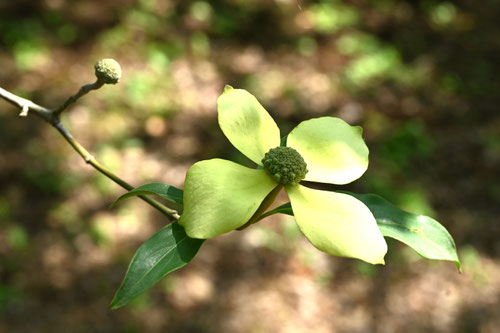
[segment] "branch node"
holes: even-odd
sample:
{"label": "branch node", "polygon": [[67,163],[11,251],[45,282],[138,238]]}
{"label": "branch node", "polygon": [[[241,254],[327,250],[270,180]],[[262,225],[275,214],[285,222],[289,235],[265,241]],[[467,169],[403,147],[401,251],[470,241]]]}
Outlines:
{"label": "branch node", "polygon": [[93,155],[89,155],[84,158],[84,159],[87,164],[89,164],[91,161],[92,159],[93,161],[94,157]]}
{"label": "branch node", "polygon": [[28,115],[29,107],[28,103],[24,103],[26,104],[23,104],[21,111],[19,114],[19,117],[26,117]]}

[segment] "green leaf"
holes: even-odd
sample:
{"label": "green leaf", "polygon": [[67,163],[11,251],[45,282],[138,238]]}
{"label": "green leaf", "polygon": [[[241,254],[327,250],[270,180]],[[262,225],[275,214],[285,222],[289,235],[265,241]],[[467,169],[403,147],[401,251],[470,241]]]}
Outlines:
{"label": "green leaf", "polygon": [[365,203],[372,212],[376,219],[379,227],[384,236],[393,238],[402,242],[409,246],[422,256],[429,259],[436,260],[445,260],[455,262],[460,272],[461,270],[460,263],[453,238],[443,226],[435,220],[427,216],[413,214],[402,210],[392,204],[380,196],[373,194],[358,194],[347,192],[343,192],[355,197]]}
{"label": "green leaf", "polygon": [[[398,208],[379,196],[374,194],[357,194],[349,192],[342,192],[353,196],[360,200],[368,207],[375,217],[378,225],[381,231],[384,236],[393,238],[402,242],[409,246],[422,256],[429,259],[438,260],[445,260],[455,262],[460,272],[462,270],[453,239],[446,229],[438,222],[430,217],[408,213]],[[294,216],[290,203],[286,203],[262,215],[259,219],[278,213]]]}
{"label": "green leaf", "polygon": [[196,255],[204,240],[189,238],[181,226],[175,222],[164,227],[139,247],[131,261],[123,282],[111,303],[111,308],[116,309],[125,305],[134,298],[148,289],[169,273],[184,266]]}
{"label": "green leaf", "polygon": [[111,206],[115,205],[120,201],[127,198],[135,196],[144,195],[156,195],[160,196],[169,201],[174,202],[179,204],[183,204],[183,192],[182,190],[170,185],[161,183],[150,183],[138,187],[126,193],[118,198]]}

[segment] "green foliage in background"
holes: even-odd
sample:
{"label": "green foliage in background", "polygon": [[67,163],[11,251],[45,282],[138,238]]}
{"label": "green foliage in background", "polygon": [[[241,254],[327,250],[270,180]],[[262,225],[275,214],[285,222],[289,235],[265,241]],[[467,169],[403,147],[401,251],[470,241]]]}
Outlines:
{"label": "green foliage in background", "polygon": [[[345,1],[177,1],[143,0],[122,3],[41,1],[6,2],[0,6],[0,80],[21,96],[51,103],[72,92],[98,56],[113,57],[126,65],[121,85],[104,89],[94,98],[85,100],[65,120],[96,131],[80,133],[93,152],[107,166],[121,175],[134,152],[171,164],[176,171],[195,161],[218,156],[249,166],[249,160],[231,148],[215,128],[213,108],[203,104],[226,82],[253,92],[269,109],[285,134],[297,124],[310,117],[334,116],[364,127],[364,138],[370,148],[370,168],[360,181],[348,187],[347,191],[377,193],[412,214],[415,221],[421,214],[442,221],[454,236],[464,253],[463,266],[475,271],[484,257],[497,257],[498,228],[495,223],[500,203],[500,185],[494,181],[500,156],[498,111],[499,74],[497,63],[499,1],[368,1],[361,4]],[[0,232],[2,239],[0,302],[9,321],[26,315],[18,299],[37,295],[22,278],[32,273],[19,264],[28,256],[35,267],[42,264],[35,254],[46,250],[39,237],[55,237],[73,249],[76,240],[89,239],[98,246],[107,246],[115,266],[125,265],[124,256],[111,250],[134,248],[133,241],[118,243],[104,226],[119,221],[124,228],[144,217],[134,204],[119,206],[113,216],[101,216],[103,211],[118,195],[116,186],[103,177],[73,166],[74,158],[58,140],[35,125],[20,129],[19,120],[0,113],[1,151],[17,163],[0,163]],[[200,148],[180,153],[166,152],[165,145],[187,132]],[[281,231],[255,226],[268,247],[280,248]],[[155,181],[159,175],[146,168],[137,171],[137,183]],[[197,120],[191,128],[176,117],[194,115]],[[285,232],[302,239],[294,223],[287,223]],[[144,308],[166,304],[145,297]],[[52,295],[52,283],[40,281],[41,289]],[[157,217],[148,215],[147,229],[159,223]],[[392,261],[396,268],[408,267],[409,260]],[[361,272],[378,272],[369,265],[359,265]],[[107,275],[100,271],[89,274],[93,281]],[[177,210],[178,192],[175,197],[165,196]],[[115,287],[109,284],[103,293],[109,297]],[[82,250],[76,247],[70,258],[75,258]],[[398,278],[407,278],[414,271],[407,271]],[[147,236],[131,228],[138,238]],[[39,308],[49,301],[42,296]]]}

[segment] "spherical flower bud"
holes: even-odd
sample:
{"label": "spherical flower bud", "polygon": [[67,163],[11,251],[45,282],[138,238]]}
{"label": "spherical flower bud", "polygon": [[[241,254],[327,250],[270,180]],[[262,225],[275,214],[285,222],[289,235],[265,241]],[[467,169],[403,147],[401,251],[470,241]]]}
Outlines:
{"label": "spherical flower bud", "polygon": [[263,166],[270,176],[279,183],[285,186],[295,185],[299,182],[304,179],[307,172],[307,165],[302,157],[295,149],[288,147],[276,147],[268,151],[262,160]]}
{"label": "spherical flower bud", "polygon": [[122,73],[121,68],[118,62],[113,59],[107,58],[109,59],[102,59],[98,61],[95,65],[95,74],[98,80],[106,84],[115,84],[119,82]]}

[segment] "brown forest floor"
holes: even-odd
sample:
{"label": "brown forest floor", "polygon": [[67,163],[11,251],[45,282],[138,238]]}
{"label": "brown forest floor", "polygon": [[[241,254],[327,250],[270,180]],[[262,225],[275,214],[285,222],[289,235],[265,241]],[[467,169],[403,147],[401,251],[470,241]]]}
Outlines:
{"label": "brown forest floor", "polygon": [[[95,156],[134,185],[159,181],[182,187],[186,170],[197,160],[218,157],[248,163],[224,138],[216,122],[216,99],[226,83],[252,91],[273,116],[285,134],[303,119],[325,115],[336,116],[363,127],[370,154],[370,169],[348,190],[378,193],[403,208],[436,217],[454,236],[464,268],[460,275],[452,263],[426,261],[401,244],[390,240],[385,266],[375,267],[354,260],[330,257],[314,249],[295,229],[293,218],[278,215],[242,232],[233,232],[206,242],[190,265],[172,274],[131,305],[111,312],[109,304],[137,247],[165,223],[161,216],[139,200],[130,199],[113,209],[107,208],[123,191],[86,165],[49,126],[32,116],[21,120],[13,107],[0,100],[0,332],[464,332],[498,332],[500,328],[500,124],[499,1],[474,2],[402,1],[365,2],[359,1],[131,1],[46,1],[0,2],[0,86],[52,107],[93,79],[92,65],[98,58],[113,57],[121,63],[124,73],[122,83],[87,95],[66,113],[62,120]],[[331,19],[339,12],[342,19]]]}

